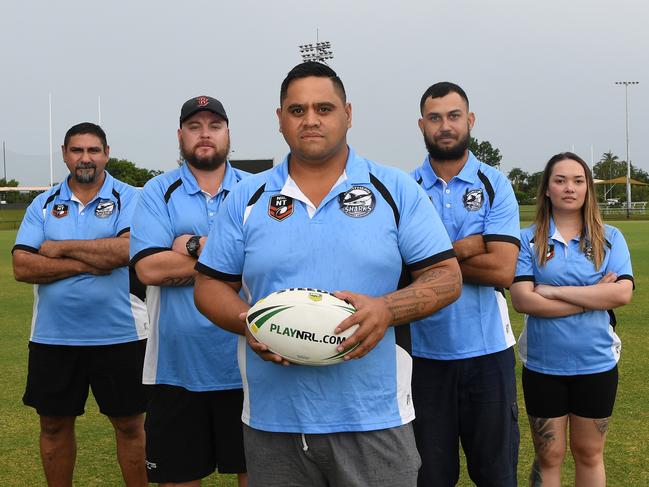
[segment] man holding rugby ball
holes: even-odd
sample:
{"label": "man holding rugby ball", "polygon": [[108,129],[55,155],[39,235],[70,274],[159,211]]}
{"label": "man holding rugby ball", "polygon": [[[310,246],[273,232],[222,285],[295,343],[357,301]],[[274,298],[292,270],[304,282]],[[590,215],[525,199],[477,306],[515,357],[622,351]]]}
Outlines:
{"label": "man holding rugby ball", "polygon": [[[410,387],[411,358],[406,351],[409,341],[396,326],[431,314],[458,298],[461,288],[459,266],[443,226],[426,194],[404,173],[359,157],[347,143],[346,136],[353,117],[341,80],[329,66],[314,62],[305,62],[292,69],[282,83],[278,112],[279,128],[291,150],[281,165],[240,182],[220,210],[218,230],[212,231],[197,266],[195,297],[199,310],[220,326],[246,337],[239,338],[239,365],[243,375],[245,399],[242,417],[250,485],[267,487],[291,485],[316,486],[415,486],[420,461],[410,423],[414,417]],[[250,336],[242,318],[251,305],[272,292],[294,286],[329,290],[352,304],[357,311],[339,324],[338,332],[358,323],[358,329],[338,350],[352,349],[341,364],[321,367],[290,364]],[[238,296],[243,288],[245,301]]]}

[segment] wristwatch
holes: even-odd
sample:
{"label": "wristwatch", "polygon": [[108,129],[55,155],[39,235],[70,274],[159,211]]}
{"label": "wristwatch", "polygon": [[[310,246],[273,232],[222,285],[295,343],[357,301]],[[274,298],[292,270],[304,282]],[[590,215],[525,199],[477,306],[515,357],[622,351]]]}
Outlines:
{"label": "wristwatch", "polygon": [[186,249],[189,255],[194,258],[198,259],[199,255],[198,256],[198,251],[200,247],[200,240],[201,236],[197,235],[193,235],[195,236],[190,237],[186,243]]}

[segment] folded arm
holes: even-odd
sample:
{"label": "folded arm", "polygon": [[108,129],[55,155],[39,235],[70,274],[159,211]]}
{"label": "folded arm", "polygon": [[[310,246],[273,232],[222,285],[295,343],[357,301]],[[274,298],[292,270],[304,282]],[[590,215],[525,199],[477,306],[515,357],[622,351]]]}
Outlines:
{"label": "folded arm", "polygon": [[58,259],[65,258],[77,260],[95,268],[101,269],[107,271],[120,267],[128,265],[129,251],[129,232],[126,232],[118,237],[87,240],[47,240],[42,243],[39,249],[39,255],[53,259]]}
{"label": "folded arm", "polygon": [[[631,300],[633,289],[633,284],[631,280],[626,279],[610,282],[618,277],[615,274],[611,273],[606,276],[597,284],[585,286],[558,286],[540,285],[535,288],[536,293],[550,300],[560,300],[573,305],[582,307],[586,309],[601,310],[606,310],[616,308],[628,304]],[[610,280],[605,281],[608,275]]]}
{"label": "folded arm", "polygon": [[596,284],[585,286],[561,286],[541,285],[535,286],[532,281],[525,281],[515,282],[510,289],[513,307],[519,312],[541,317],[560,317],[591,310],[606,310],[615,308],[629,303],[631,299],[633,288],[632,281],[625,279],[617,281],[617,274],[608,273]]}
{"label": "folded arm", "polygon": [[[139,279],[144,285],[165,286],[186,286],[194,284],[197,273],[195,269],[197,259],[189,255],[186,248],[186,242],[192,235],[181,235],[174,240],[171,250],[164,250],[146,256],[138,260],[135,264],[135,269]],[[199,255],[204,247],[206,241],[206,237],[201,237],[201,243],[198,251]]]}
{"label": "folded arm", "polygon": [[584,308],[561,300],[549,299],[534,291],[534,282],[530,281],[520,281],[513,283],[510,287],[510,292],[513,306],[517,312],[535,316],[547,318],[567,316],[583,312]]}
{"label": "folded arm", "polygon": [[513,281],[518,253],[518,246],[512,242],[498,241],[492,241],[484,242],[482,235],[472,235],[463,239],[454,242],[453,247],[458,257],[462,274],[463,281],[468,283],[503,288],[509,287]]}
{"label": "folded arm", "polygon": [[17,249],[13,252],[12,257],[14,276],[17,281],[35,284],[46,284],[79,274],[88,273],[95,275],[106,275],[110,273],[110,270],[102,269],[73,258],[63,257],[56,258],[48,257],[39,254]]}

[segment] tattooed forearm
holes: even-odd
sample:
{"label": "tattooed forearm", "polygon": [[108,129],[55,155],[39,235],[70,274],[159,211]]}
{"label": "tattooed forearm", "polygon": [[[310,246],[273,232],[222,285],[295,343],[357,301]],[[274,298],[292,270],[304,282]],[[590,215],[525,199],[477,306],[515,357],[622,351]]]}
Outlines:
{"label": "tattooed forearm", "polygon": [[540,487],[543,485],[543,481],[541,473],[540,465],[539,464],[538,459],[535,458],[531,470],[529,478],[529,487]]}
{"label": "tattooed forearm", "polygon": [[387,307],[391,314],[391,324],[401,324],[427,316],[457,299],[461,291],[461,277],[460,273],[444,267],[429,269],[421,274],[407,287],[384,297]]}
{"label": "tattooed forearm", "polygon": [[596,428],[602,437],[603,436],[607,433],[607,432],[609,428],[609,418],[606,418],[602,419],[595,419],[593,420]]}
{"label": "tattooed forearm", "polygon": [[194,284],[194,276],[179,278],[172,277],[168,277],[163,280],[163,285],[167,286],[178,287],[185,286],[189,286]]}
{"label": "tattooed forearm", "polygon": [[397,304],[388,305],[388,309],[390,310],[392,317],[392,323],[398,323],[404,320],[409,321],[411,316],[414,316],[424,310],[426,306],[424,303],[413,303],[411,304],[395,305]]}
{"label": "tattooed forearm", "polygon": [[537,451],[541,452],[550,446],[550,444],[556,440],[555,433],[551,419],[547,418],[538,418],[530,417],[530,424],[533,438],[533,442]]}

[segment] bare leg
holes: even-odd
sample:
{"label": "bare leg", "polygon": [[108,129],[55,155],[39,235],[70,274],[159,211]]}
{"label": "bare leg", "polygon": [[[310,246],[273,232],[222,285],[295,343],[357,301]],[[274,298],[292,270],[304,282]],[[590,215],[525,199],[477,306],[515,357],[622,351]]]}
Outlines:
{"label": "bare leg", "polygon": [[76,457],[76,444],[74,428],[76,417],[58,416],[40,416],[40,453],[47,483],[49,487],[71,487]]}
{"label": "bare leg", "polygon": [[109,417],[115,431],[117,450],[117,456],[126,487],[144,487],[148,485],[148,482],[145,463],[145,446],[144,413],[139,415],[124,417]]}
{"label": "bare leg", "polygon": [[561,487],[561,468],[566,452],[566,432],[568,416],[556,418],[536,418],[528,415],[535,452],[535,457],[529,479],[529,487]]}
{"label": "bare leg", "polygon": [[570,414],[570,442],[571,450],[575,463],[575,487],[606,487],[606,478],[603,456],[606,434],[608,430],[609,418],[595,419],[585,418]]}
{"label": "bare leg", "polygon": [[242,474],[237,474],[238,483],[238,487],[247,487],[248,485],[248,478],[247,473],[240,473]]}

